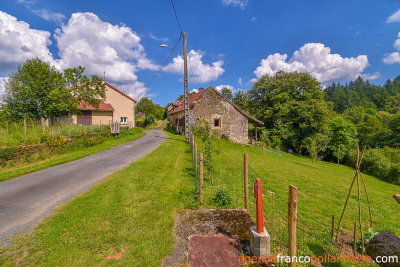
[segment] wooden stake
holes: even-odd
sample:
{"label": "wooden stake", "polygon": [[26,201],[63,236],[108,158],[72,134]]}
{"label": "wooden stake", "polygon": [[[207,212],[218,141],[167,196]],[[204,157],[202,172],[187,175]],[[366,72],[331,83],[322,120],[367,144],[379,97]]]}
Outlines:
{"label": "wooden stake", "polygon": [[199,186],[199,197],[201,204],[203,201],[203,153],[200,153],[200,169]]}
{"label": "wooden stake", "polygon": [[[292,260],[296,254],[296,239],[297,221],[297,217],[298,195],[298,191],[297,187],[290,185],[289,187],[288,218],[288,222],[289,228],[288,226],[289,255]],[[292,267],[296,266],[296,262],[292,261],[289,264],[290,267]]]}
{"label": "wooden stake", "polygon": [[357,173],[357,180],[358,196],[358,203],[359,217],[360,231],[362,247],[361,254],[363,255],[364,246],[363,237],[362,225],[361,214],[361,207],[360,192],[359,181],[358,170]]}
{"label": "wooden stake", "polygon": [[197,176],[197,143],[195,143],[194,146],[194,155],[195,157],[194,156],[195,168],[195,176]]}
{"label": "wooden stake", "polygon": [[24,131],[25,137],[27,134],[27,126],[26,119],[26,115],[25,113],[24,122]]}
{"label": "wooden stake", "polygon": [[354,242],[353,244],[354,256],[356,256],[356,252],[357,254],[356,249],[356,222],[354,222],[354,227],[353,238]]}
{"label": "wooden stake", "polygon": [[244,192],[245,204],[245,208],[248,212],[249,210],[249,204],[248,187],[248,154],[244,154]]}
{"label": "wooden stake", "polygon": [[335,217],[336,216],[332,215],[332,222],[331,237],[331,243],[333,241],[334,231],[334,227]]}

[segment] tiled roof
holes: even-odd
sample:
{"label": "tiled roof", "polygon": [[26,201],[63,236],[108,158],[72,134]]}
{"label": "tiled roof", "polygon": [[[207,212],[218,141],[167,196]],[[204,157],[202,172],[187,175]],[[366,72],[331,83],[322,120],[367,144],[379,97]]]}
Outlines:
{"label": "tiled roof", "polygon": [[[251,116],[243,111],[235,104],[227,98],[221,93],[213,87],[211,86],[206,89],[202,90],[195,94],[190,96],[189,99],[189,108],[193,106],[204,94],[211,90],[215,92],[221,97],[230,103],[233,107],[250,120],[259,124],[263,125],[265,124],[261,121]],[[173,110],[168,114],[172,114],[184,111],[184,102],[182,98],[180,98],[178,103],[178,100],[173,103],[174,107],[176,103],[180,105],[179,107]]]}
{"label": "tiled roof", "polygon": [[105,82],[103,83],[117,92],[124,96],[135,103],[137,103],[137,101],[127,95],[121,91],[109,84],[110,83]]}
{"label": "tiled roof", "polygon": [[77,108],[79,110],[85,110],[102,111],[114,111],[114,109],[111,104],[109,104],[105,103],[103,99],[97,99],[100,101],[99,106],[98,108],[95,107],[91,105],[87,102],[83,100],[82,99]]}

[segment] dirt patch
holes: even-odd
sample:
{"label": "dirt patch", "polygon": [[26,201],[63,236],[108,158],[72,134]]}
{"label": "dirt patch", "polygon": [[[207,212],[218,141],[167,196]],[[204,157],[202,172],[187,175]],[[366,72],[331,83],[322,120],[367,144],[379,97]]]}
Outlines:
{"label": "dirt patch", "polygon": [[176,245],[173,253],[163,261],[163,266],[167,267],[174,266],[186,266],[187,262],[189,246],[190,246],[190,236],[201,235],[223,235],[237,241],[239,250],[246,255],[250,255],[250,251],[249,247],[250,243],[250,227],[255,225],[247,211],[242,209],[202,209],[200,210],[190,210],[183,214],[179,215],[175,223],[174,230],[176,235],[175,240]]}

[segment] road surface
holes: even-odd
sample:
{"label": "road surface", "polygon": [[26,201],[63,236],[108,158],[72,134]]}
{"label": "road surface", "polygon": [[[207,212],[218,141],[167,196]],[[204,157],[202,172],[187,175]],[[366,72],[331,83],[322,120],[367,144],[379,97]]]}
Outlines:
{"label": "road surface", "polygon": [[0,244],[7,244],[12,234],[17,233],[25,233],[31,230],[35,226],[56,207],[80,194],[99,182],[110,174],[127,166],[134,161],[150,152],[160,145],[167,138],[166,134],[160,131],[151,130],[146,132],[146,135],[139,139],[81,159],[22,176],[6,181],[0,183]]}

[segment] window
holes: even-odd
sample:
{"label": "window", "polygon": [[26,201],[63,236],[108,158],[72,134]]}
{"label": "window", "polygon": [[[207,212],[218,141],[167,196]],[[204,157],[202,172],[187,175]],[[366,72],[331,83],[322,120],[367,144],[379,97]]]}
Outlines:
{"label": "window", "polygon": [[221,119],[214,119],[214,127],[221,127]]}
{"label": "window", "polygon": [[121,117],[120,119],[120,123],[123,124],[127,124],[127,117]]}

